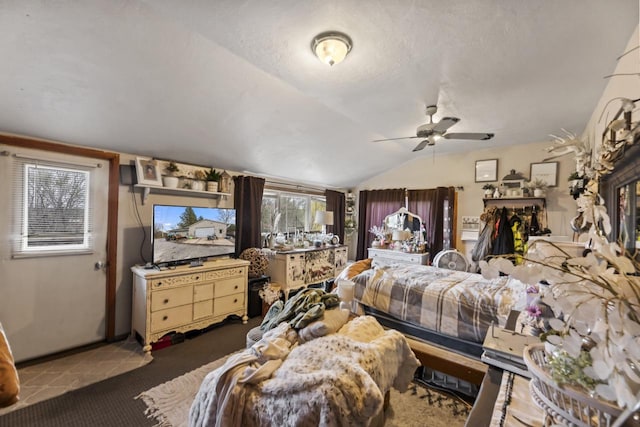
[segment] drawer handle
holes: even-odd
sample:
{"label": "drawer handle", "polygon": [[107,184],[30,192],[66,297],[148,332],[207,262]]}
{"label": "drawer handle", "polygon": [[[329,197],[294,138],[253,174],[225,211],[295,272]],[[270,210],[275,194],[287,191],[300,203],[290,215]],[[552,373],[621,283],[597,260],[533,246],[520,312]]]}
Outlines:
{"label": "drawer handle", "polygon": [[158,282],[157,286],[159,287],[162,286],[162,282]]}
{"label": "drawer handle", "polygon": [[238,285],[235,285],[234,289],[238,289]]}
{"label": "drawer handle", "polygon": [[163,303],[166,304],[169,302],[169,299],[164,299]]}
{"label": "drawer handle", "polygon": [[195,280],[199,280],[199,276],[197,276],[196,275]]}
{"label": "drawer handle", "polygon": [[234,298],[234,303],[237,303],[238,301],[237,297],[235,300]]}
{"label": "drawer handle", "polygon": [[163,319],[161,320],[165,321],[168,320],[168,316],[167,315],[163,316]]}

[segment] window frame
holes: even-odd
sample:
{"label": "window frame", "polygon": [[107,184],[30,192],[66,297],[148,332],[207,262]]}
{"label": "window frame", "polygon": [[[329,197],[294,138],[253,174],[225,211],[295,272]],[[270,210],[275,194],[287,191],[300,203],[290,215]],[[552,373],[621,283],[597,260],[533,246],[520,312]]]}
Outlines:
{"label": "window frame", "polygon": [[[31,159],[17,161],[14,174],[16,181],[14,185],[14,197],[16,198],[14,227],[16,231],[11,258],[19,258],[64,255],[89,254],[94,252],[91,230],[92,218],[91,211],[92,207],[91,196],[91,171],[82,165],[59,164],[54,161],[37,161]],[[83,221],[81,243],[58,243],[50,245],[36,244],[30,244],[29,223],[30,210],[35,208],[29,206],[29,198],[30,176],[36,169],[44,169],[81,174],[84,180],[84,188],[82,214]]]}
{"label": "window frame", "polygon": [[[326,211],[326,197],[322,195],[297,192],[291,192],[279,190],[265,189],[263,193],[261,212],[261,232],[263,236],[273,232],[286,234],[293,233],[294,227],[297,232],[313,233],[321,231],[321,226],[313,223],[315,213],[322,205]],[[290,226],[286,223],[287,219],[282,216],[282,201],[286,198],[300,198],[305,199],[304,230],[300,230],[296,227]],[[273,224],[267,224],[263,219],[263,215],[266,199],[275,200],[274,207],[274,212],[280,212],[281,216],[276,230],[272,230]],[[265,226],[270,225],[268,229]]]}

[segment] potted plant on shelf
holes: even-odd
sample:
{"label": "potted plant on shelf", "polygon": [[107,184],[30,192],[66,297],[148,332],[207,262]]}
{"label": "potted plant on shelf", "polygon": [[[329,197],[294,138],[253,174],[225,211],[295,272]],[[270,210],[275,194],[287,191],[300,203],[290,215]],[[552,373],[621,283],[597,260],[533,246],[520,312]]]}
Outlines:
{"label": "potted plant on shelf", "polygon": [[536,197],[544,197],[544,192],[548,185],[546,182],[540,179],[536,178],[537,179],[532,180],[529,184],[530,189],[533,189],[533,196]]}
{"label": "potted plant on shelf", "polygon": [[171,188],[177,188],[179,183],[179,179],[177,175],[180,169],[176,163],[170,160],[164,168],[165,172],[163,176],[163,186]]}
{"label": "potted plant on shelf", "polygon": [[206,172],[202,170],[195,170],[193,174],[194,177],[191,188],[194,190],[201,191],[205,191],[206,189]]}
{"label": "potted plant on shelf", "polygon": [[484,184],[482,188],[484,191],[484,198],[491,198],[495,189],[495,187],[493,184],[487,183],[488,184]]}
{"label": "potted plant on shelf", "polygon": [[217,192],[218,190],[218,185],[221,175],[221,173],[212,168],[211,167],[207,173],[206,171],[207,191],[213,192]]}

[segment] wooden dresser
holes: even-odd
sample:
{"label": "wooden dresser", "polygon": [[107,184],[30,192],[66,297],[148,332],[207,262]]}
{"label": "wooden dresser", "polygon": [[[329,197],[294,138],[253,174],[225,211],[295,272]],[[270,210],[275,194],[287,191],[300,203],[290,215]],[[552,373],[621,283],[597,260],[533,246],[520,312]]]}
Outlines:
{"label": "wooden dresser", "polygon": [[221,259],[206,262],[200,267],[181,266],[166,270],[148,269],[138,266],[132,267],[133,285],[132,334],[139,336],[147,352],[151,350],[151,345],[168,332],[185,332],[190,330],[201,329],[223,320],[231,315],[241,316],[243,323],[248,321],[247,313],[248,271],[249,261],[232,259]]}
{"label": "wooden dresser", "polygon": [[430,257],[430,253],[414,253],[398,251],[388,249],[368,248],[368,257],[379,263],[387,264],[394,263],[403,263],[424,265],[428,265]]}
{"label": "wooden dresser", "polygon": [[320,283],[334,278],[346,267],[347,259],[347,245],[336,245],[317,248],[299,249],[291,251],[276,252],[270,259],[267,273],[271,278],[273,284],[279,285],[287,300],[289,291],[313,284]]}

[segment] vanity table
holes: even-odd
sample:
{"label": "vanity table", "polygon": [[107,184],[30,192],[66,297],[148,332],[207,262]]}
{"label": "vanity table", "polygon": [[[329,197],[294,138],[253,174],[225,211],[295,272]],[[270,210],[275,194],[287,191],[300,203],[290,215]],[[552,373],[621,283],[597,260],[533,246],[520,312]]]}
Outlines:
{"label": "vanity table", "polygon": [[[422,219],[417,215],[409,211],[404,207],[386,216],[383,222],[383,227],[389,236],[407,236],[401,238],[417,244],[424,244],[423,225]],[[428,265],[430,260],[430,254],[427,252],[407,252],[399,250],[372,247],[368,249],[368,256],[379,264],[402,263],[424,265]]]}

